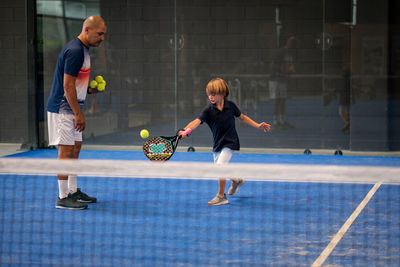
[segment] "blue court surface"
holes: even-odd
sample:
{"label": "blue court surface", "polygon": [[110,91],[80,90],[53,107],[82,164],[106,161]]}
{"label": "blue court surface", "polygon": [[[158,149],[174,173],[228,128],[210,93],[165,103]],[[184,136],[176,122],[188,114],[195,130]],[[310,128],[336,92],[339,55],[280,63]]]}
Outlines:
{"label": "blue court surface", "polygon": [[[55,210],[58,189],[56,176],[1,175],[0,177],[0,218],[0,266],[7,266],[237,266],[310,266],[319,256],[374,185],[366,184],[263,182],[247,181],[234,196],[228,196],[229,204],[221,206],[208,206],[207,202],[217,194],[217,180],[192,180],[86,177],[78,177],[78,185],[85,192],[98,198],[98,203],[90,205],[86,211]],[[400,266],[400,185],[382,185],[377,191],[324,262],[323,266]],[[352,165],[400,166],[399,158],[389,157],[245,154],[235,154],[231,162],[323,164]],[[81,159],[146,160],[141,151],[81,151]],[[171,160],[176,161],[212,161],[212,153],[177,152]],[[17,157],[56,158],[57,150],[36,150],[10,156]]]}

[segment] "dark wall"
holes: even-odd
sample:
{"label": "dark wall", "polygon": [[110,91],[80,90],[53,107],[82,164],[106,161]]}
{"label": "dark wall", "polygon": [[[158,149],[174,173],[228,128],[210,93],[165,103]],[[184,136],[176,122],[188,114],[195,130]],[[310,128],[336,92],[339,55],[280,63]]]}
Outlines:
{"label": "dark wall", "polygon": [[28,121],[28,97],[27,54],[26,9],[26,1],[22,0],[5,0],[0,2],[0,81],[0,142],[19,143],[24,143],[29,140]]}

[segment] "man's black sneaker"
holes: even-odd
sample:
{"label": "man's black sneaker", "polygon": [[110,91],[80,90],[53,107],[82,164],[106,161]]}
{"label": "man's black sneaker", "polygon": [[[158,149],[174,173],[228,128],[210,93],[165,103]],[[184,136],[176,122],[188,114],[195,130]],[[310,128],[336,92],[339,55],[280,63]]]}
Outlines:
{"label": "man's black sneaker", "polygon": [[76,201],[84,203],[96,203],[97,201],[98,200],[94,197],[91,197],[81,191],[80,192],[80,188],[77,188],[77,192],[73,193],[72,196]]}
{"label": "man's black sneaker", "polygon": [[69,195],[67,197],[62,199],[58,198],[56,204],[56,208],[58,209],[62,209],[79,210],[85,209],[88,207],[87,204],[82,203],[78,202],[75,198],[73,198],[71,194],[67,194]]}

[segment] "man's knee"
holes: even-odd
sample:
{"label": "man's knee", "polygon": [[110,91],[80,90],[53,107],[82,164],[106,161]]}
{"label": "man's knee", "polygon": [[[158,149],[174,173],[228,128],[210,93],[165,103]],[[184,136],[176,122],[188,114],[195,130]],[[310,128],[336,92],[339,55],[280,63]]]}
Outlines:
{"label": "man's knee", "polygon": [[58,158],[59,159],[72,159],[74,156],[74,146],[72,145],[59,145]]}
{"label": "man's knee", "polygon": [[78,158],[79,156],[82,145],[82,142],[80,142],[76,141],[74,147],[74,158]]}

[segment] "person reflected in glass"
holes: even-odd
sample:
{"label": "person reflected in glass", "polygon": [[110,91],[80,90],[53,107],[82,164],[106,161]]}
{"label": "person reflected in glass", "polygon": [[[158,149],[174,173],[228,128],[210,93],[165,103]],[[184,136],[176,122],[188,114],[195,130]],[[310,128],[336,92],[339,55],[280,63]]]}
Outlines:
{"label": "person reflected in glass", "polygon": [[270,99],[274,100],[273,120],[273,124],[274,128],[284,130],[296,128],[287,122],[286,117],[286,103],[289,79],[291,74],[293,74],[295,71],[293,60],[293,51],[298,45],[297,39],[292,35],[287,41],[286,45],[281,49],[278,50],[272,61],[271,68],[271,72],[268,84],[269,86]]}
{"label": "person reflected in glass", "polygon": [[342,70],[342,76],[341,81],[337,87],[336,90],[336,94],[337,92],[339,106],[338,111],[339,115],[342,120],[344,124],[341,130],[344,133],[349,133],[350,131],[350,105],[352,104],[351,91],[351,74],[350,69],[348,65],[345,65]]}

